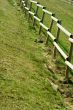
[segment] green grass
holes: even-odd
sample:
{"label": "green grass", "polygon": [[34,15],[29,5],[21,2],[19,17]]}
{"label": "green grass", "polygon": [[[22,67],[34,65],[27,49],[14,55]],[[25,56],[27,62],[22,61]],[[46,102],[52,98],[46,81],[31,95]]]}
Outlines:
{"label": "green grass", "polygon": [[[62,20],[62,26],[66,28],[69,32],[73,33],[73,13],[72,15],[73,11],[73,5],[72,5],[61,0],[36,0],[40,2],[40,4],[43,4],[41,5],[46,6],[47,10],[48,10],[56,14],[56,17],[61,20]],[[69,55],[70,47],[71,44],[70,43],[68,39],[69,39],[68,35],[67,37],[62,31],[59,38],[59,43],[64,52],[68,55]],[[44,24],[47,24],[45,25],[49,27],[50,23],[49,20],[50,22],[50,17],[46,16],[45,15],[45,19]],[[55,23],[54,26],[54,27],[52,31],[53,35],[56,36],[57,34],[57,27]],[[41,14],[41,10],[39,10],[39,16],[41,16],[42,12]],[[73,58],[71,62],[73,63]]]}
{"label": "green grass", "polygon": [[[56,14],[56,17],[61,20],[62,20],[62,26],[66,28],[66,29],[72,33],[73,33],[73,5],[67,3],[61,0],[36,0],[39,1],[42,5],[46,6],[47,10],[48,10]],[[66,39],[66,36],[62,34],[60,37],[62,44],[66,49],[66,45],[67,47],[70,46],[66,44],[68,44],[68,36]],[[46,22],[45,20],[46,24],[48,23],[47,19]]]}
{"label": "green grass", "polygon": [[65,1],[59,0],[36,0],[38,1],[45,6],[46,6],[46,8],[50,11],[51,11],[56,14],[56,17],[62,20],[62,25],[68,30],[72,33],[73,33],[73,26],[72,28],[73,22],[73,5],[63,2]]}
{"label": "green grass", "polygon": [[38,37],[38,36],[34,29],[33,31],[32,28],[29,24],[22,11],[19,11],[19,7],[16,7],[18,6],[13,4],[15,3],[16,5],[16,2],[8,0],[1,0],[0,3],[0,110],[66,110],[65,106],[64,105],[63,99],[59,92],[54,91],[51,86],[49,82],[49,78],[51,77],[52,73],[45,68],[44,64],[46,63],[44,55],[43,56],[44,51],[42,47],[44,46],[39,44],[38,44],[33,41]]}

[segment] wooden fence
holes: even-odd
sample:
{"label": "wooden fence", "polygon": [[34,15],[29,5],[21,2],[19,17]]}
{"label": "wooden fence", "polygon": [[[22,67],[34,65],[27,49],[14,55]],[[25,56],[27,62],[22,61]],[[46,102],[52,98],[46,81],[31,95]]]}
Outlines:
{"label": "wooden fence", "polygon": [[[37,20],[40,26],[39,31],[39,35],[42,31],[42,29],[46,29],[45,30],[47,34],[47,36],[46,45],[48,42],[50,37],[53,41],[54,49],[54,57],[56,57],[56,54],[57,50],[62,57],[63,58],[66,65],[67,66],[65,78],[66,78],[68,81],[69,77],[70,70],[73,70],[73,64],[71,62],[72,58],[73,44],[73,35],[62,26],[61,21],[62,20],[58,20],[55,16],[55,14],[51,12],[46,10],[46,7],[43,6],[39,3],[37,1],[31,0],[27,1],[29,0],[21,0],[20,2],[21,6],[23,9],[24,11],[25,9],[25,15],[27,12],[29,16],[27,17],[30,19],[32,15],[33,19],[33,26],[37,25],[36,24],[36,22]],[[61,31],[65,34],[66,34],[67,37],[68,35],[68,39],[71,44],[70,47],[69,54],[67,55],[62,49],[59,45],[58,40],[59,42],[60,31]],[[44,23],[44,19],[46,14],[48,14],[51,19],[50,25],[48,28]],[[58,29],[57,31],[57,35],[55,36],[53,35],[51,31],[53,30],[51,29],[55,26],[53,25],[54,23],[55,22]],[[43,14],[42,15],[41,20],[38,16],[38,12],[39,8],[41,9]],[[36,10],[34,9],[36,11],[32,12],[32,7],[33,3],[36,7]]]}

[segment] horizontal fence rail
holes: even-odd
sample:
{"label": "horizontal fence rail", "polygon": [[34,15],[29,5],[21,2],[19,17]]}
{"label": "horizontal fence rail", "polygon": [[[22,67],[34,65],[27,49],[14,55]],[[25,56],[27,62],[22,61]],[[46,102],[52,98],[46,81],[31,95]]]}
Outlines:
{"label": "horizontal fence rail", "polygon": [[[42,29],[45,29],[48,36],[47,37],[46,44],[47,44],[49,40],[49,36],[53,41],[54,49],[54,57],[56,57],[56,54],[57,50],[62,57],[63,58],[66,65],[67,66],[65,78],[68,79],[69,79],[69,74],[70,70],[73,70],[73,64],[71,62],[72,58],[73,46],[73,35],[62,26],[61,21],[62,20],[58,20],[55,16],[55,14],[45,9],[47,8],[43,6],[39,3],[37,1],[31,0],[27,1],[29,0],[21,0],[20,3],[21,7],[26,10],[24,11],[26,12],[27,10],[27,12],[29,16],[29,18],[28,16],[29,20],[31,15],[33,18],[33,26],[35,26],[35,22],[38,21],[40,26],[39,31],[39,35],[42,31]],[[59,41],[58,43],[61,30],[67,37],[68,35],[68,40],[71,44],[69,52],[69,53],[67,56],[66,54],[61,48],[59,45]],[[44,23],[44,19],[46,14],[50,17],[51,21],[50,22],[50,26],[47,27]],[[56,35],[55,37],[52,33],[52,30],[54,26],[54,23],[56,23],[57,30]],[[40,18],[38,17],[38,13],[39,7],[42,11],[42,17]],[[36,10],[35,8],[33,13],[32,11],[32,7],[33,3],[35,7],[36,5]],[[29,8],[28,6],[28,1],[30,4]]]}

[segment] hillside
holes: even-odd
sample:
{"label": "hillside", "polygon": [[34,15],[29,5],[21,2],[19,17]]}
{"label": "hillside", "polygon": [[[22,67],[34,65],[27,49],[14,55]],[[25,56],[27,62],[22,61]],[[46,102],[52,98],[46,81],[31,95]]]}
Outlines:
{"label": "hillside", "polygon": [[[19,1],[11,0],[0,0],[0,110],[67,110],[67,108],[70,110],[70,105],[66,106],[64,99],[60,92],[53,89],[50,83],[50,79],[57,79],[56,75],[53,72],[53,71],[48,70],[45,65],[46,65],[47,61],[45,60],[47,60],[45,56],[44,44],[40,44],[33,41],[38,38],[38,34],[28,21],[26,16],[25,16],[23,12],[20,8],[17,3]],[[43,1],[43,0],[40,1],[45,5]]]}

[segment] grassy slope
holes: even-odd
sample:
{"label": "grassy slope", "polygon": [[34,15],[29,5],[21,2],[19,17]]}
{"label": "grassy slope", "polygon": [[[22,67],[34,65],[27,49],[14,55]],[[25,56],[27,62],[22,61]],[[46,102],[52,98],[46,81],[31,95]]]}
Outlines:
{"label": "grassy slope", "polygon": [[0,0],[0,110],[58,110],[65,110],[64,106],[63,105],[63,101],[59,93],[56,93],[51,87],[48,80],[51,73],[44,67],[45,61],[45,59],[43,55],[43,50],[40,45],[39,45],[33,42],[37,36],[36,34],[35,36],[35,31],[30,27],[26,19],[22,13],[22,12],[17,10],[18,8],[13,6],[12,4],[15,3],[10,1],[11,0]]}

